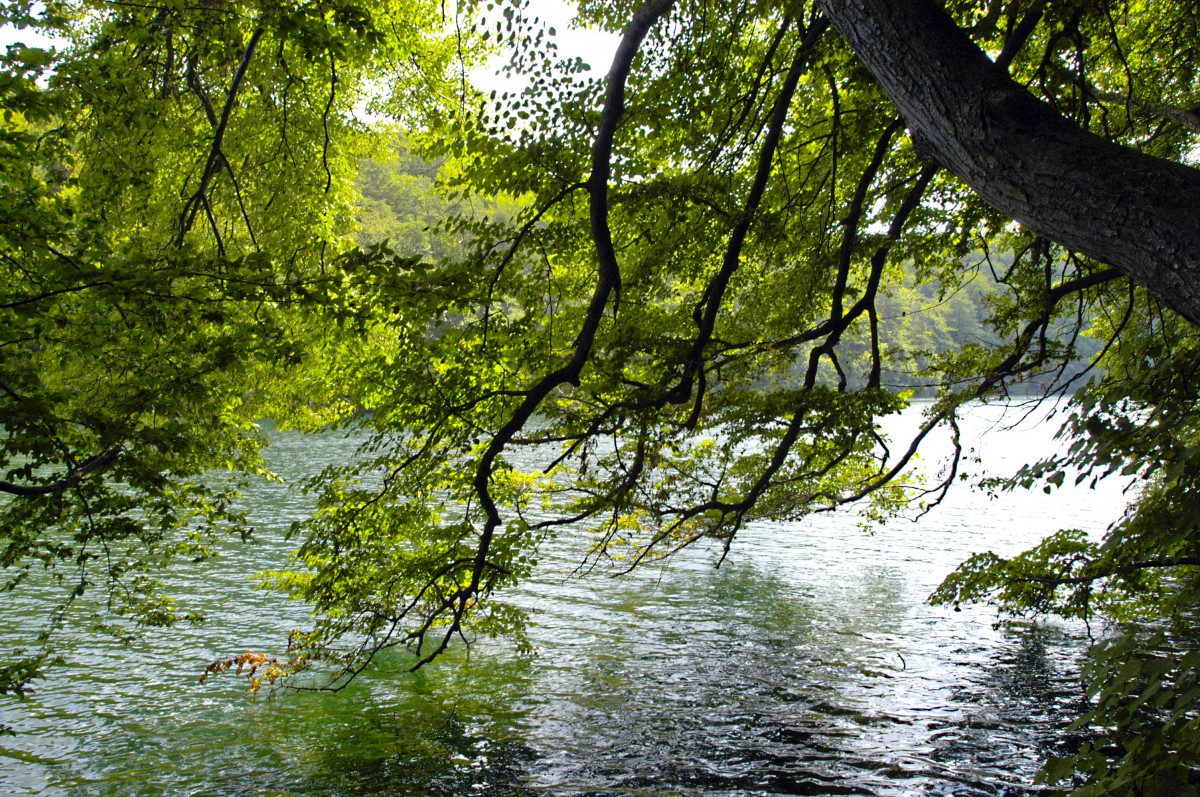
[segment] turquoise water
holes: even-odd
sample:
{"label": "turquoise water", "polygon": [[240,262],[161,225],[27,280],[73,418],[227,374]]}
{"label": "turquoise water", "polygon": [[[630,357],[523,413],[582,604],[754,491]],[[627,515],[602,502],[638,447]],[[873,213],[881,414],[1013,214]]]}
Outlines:
{"label": "turquoise water", "polygon": [[[196,568],[168,574],[176,592],[206,607],[208,623],[162,632],[128,647],[79,625],[61,640],[67,661],[25,699],[0,698],[0,719],[19,733],[0,739],[0,795],[622,795],[1027,794],[1039,760],[1056,746],[1080,696],[1077,671],[1083,629],[1063,626],[997,631],[987,609],[943,610],[923,603],[940,579],[972,551],[1013,553],[1063,525],[1102,530],[1123,508],[1120,485],[1006,497],[996,502],[963,488],[921,522],[897,521],[868,536],[849,513],[747,528],[719,570],[714,551],[689,550],[668,565],[619,578],[572,576],[584,543],[564,537],[543,554],[540,576],[509,599],[534,611],[536,656],[521,659],[503,642],[482,642],[410,675],[400,653],[338,694],[249,695],[237,678],[197,679],[208,661],[250,650],[279,651],[289,630],[308,621],[304,607],[253,587],[252,573],[282,564],[292,544],[282,539],[288,524],[308,511],[307,498],[280,485],[264,484],[249,492],[259,540]],[[963,425],[990,471],[1004,474],[1054,443],[1045,422],[999,433],[1000,409],[979,407]],[[340,437],[273,434],[272,455],[277,470],[292,479],[350,455],[354,444]],[[0,609],[0,639],[9,646],[39,610],[33,597],[23,594]]]}

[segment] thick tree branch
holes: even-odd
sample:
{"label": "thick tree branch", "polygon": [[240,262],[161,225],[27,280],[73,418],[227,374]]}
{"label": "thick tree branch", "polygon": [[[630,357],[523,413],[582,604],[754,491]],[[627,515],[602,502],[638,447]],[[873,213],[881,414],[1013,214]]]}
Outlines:
{"label": "thick tree branch", "polygon": [[1131,150],[1081,129],[1011,80],[1003,68],[989,59],[933,0],[817,0],[820,7],[904,115],[917,151],[960,177],[991,206],[1049,239],[1117,268],[1150,291],[1161,303],[1200,325],[1200,205],[1200,171]]}
{"label": "thick tree branch", "polygon": [[996,59],[996,63],[1003,68],[1007,69],[1028,40],[1041,20],[1048,0],[1038,0],[1024,15],[1010,31],[1005,41],[1001,52]]}

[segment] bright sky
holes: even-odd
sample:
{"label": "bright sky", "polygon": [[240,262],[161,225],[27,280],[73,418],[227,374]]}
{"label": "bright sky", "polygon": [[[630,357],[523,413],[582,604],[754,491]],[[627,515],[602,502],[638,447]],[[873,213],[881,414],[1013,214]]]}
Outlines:
{"label": "bright sky", "polygon": [[51,39],[29,29],[19,30],[8,25],[0,26],[0,50],[12,44],[19,43],[35,47],[49,47],[52,43]]}
{"label": "bright sky", "polygon": [[[573,26],[574,4],[568,0],[529,0],[529,11],[556,31],[554,39],[558,46],[560,56],[566,59],[578,56],[591,65],[593,74],[602,75],[606,73],[613,57],[619,37],[613,34]],[[521,87],[520,82],[498,74],[508,56],[497,56],[489,66],[475,70],[471,77],[485,90],[498,89],[502,91]],[[19,42],[30,46],[49,47],[54,43],[52,39],[30,30],[19,30],[5,25],[0,27],[0,49]]]}
{"label": "bright sky", "polygon": [[[574,3],[564,0],[529,0],[529,13],[556,30],[554,40],[558,46],[559,56],[564,59],[579,57],[591,66],[593,75],[601,76],[607,73],[620,37],[607,32],[574,27],[572,23],[575,13]],[[488,66],[474,70],[471,76],[477,86],[486,91],[495,89],[501,91],[519,89],[524,85],[522,81],[499,74],[508,56],[497,56]]]}

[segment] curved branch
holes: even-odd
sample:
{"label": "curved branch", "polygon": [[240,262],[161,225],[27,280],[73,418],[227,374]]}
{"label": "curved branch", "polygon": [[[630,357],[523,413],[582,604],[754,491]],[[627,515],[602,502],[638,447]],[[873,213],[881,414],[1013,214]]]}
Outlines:
{"label": "curved branch", "polygon": [[570,360],[559,368],[543,377],[526,392],[524,399],[490,441],[476,468],[473,487],[485,517],[469,582],[452,599],[452,617],[436,648],[421,658],[415,666],[420,667],[442,653],[461,629],[463,619],[473,600],[485,590],[484,577],[492,540],[502,521],[489,486],[496,460],[508,444],[523,428],[550,393],[565,384],[578,384],[579,377],[590,356],[595,337],[610,297],[619,292],[620,274],[608,221],[608,181],[611,175],[611,157],[616,128],[624,109],[624,91],[634,58],[653,25],[673,7],[675,0],[645,0],[624,32],[608,76],[608,84],[593,151],[593,167],[588,182],[591,199],[592,236],[597,250],[598,266],[597,283]]}
{"label": "curved branch", "polygon": [[496,287],[504,272],[512,260],[524,240],[542,219],[544,215],[577,190],[588,187],[586,183],[575,182],[565,186],[541,207],[534,214],[518,231],[510,243],[488,284],[488,291],[482,324],[484,342],[486,343],[488,336],[491,313],[492,301]]}
{"label": "curved branch", "polygon": [[26,497],[60,494],[78,485],[87,474],[104,468],[111,464],[117,457],[122,449],[118,446],[114,446],[86,460],[82,464],[68,472],[66,476],[52,483],[32,486],[18,484],[6,481],[0,481],[0,492]]}

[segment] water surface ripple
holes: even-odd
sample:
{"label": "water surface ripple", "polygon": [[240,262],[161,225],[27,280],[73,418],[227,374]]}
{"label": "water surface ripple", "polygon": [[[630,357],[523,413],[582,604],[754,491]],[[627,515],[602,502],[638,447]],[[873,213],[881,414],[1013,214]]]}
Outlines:
{"label": "water surface ripple", "polygon": [[[305,608],[253,588],[251,573],[281,564],[291,546],[282,535],[310,507],[306,498],[275,485],[259,485],[250,493],[259,541],[202,566],[169,574],[177,593],[206,607],[207,624],[163,632],[130,646],[76,627],[61,642],[68,662],[26,698],[0,697],[0,719],[19,733],[0,739],[0,794],[7,795],[709,795],[1038,795],[1031,778],[1081,700],[1077,676],[1083,629],[1060,626],[998,631],[987,609],[944,610],[923,601],[951,567],[974,551],[1017,552],[1060,526],[1103,530],[1124,505],[1119,485],[992,499],[963,488],[921,522],[898,521],[868,536],[847,513],[747,528],[719,570],[715,551],[691,550],[662,568],[649,568],[621,579],[573,577],[582,542],[565,536],[547,545],[538,577],[509,599],[533,611],[536,657],[519,659],[503,642],[480,643],[416,674],[405,674],[400,654],[338,695],[286,694],[269,699],[247,695],[233,677],[197,683],[206,662],[244,650],[279,650],[289,629],[305,624]],[[275,435],[273,461],[290,478],[348,456],[353,442],[334,436]],[[1050,450],[1053,427],[1043,423],[984,437],[979,452],[991,472],[1009,472],[1033,453]],[[6,597],[0,614],[0,637],[7,648],[27,644],[39,618],[36,592]],[[968,440],[997,423],[1000,410],[980,407],[965,423]]]}

